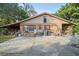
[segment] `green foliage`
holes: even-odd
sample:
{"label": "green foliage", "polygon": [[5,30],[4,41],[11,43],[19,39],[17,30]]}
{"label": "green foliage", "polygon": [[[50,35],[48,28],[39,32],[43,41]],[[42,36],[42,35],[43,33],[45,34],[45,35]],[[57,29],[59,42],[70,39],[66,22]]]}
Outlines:
{"label": "green foliage", "polygon": [[0,38],[0,43],[4,42],[5,41],[9,40],[13,38],[15,38],[15,36],[13,35],[1,35]]}
{"label": "green foliage", "polygon": [[76,25],[74,29],[74,30],[78,35],[79,33],[79,21],[73,21],[77,24]]}
{"label": "green foliage", "polygon": [[1,3],[0,6],[0,17],[2,22],[4,18],[6,21],[6,23],[14,22],[16,19],[15,18],[18,14],[18,10],[20,12],[19,8],[17,3],[12,4],[10,3]]}
{"label": "green foliage", "polygon": [[72,21],[76,24],[75,28],[74,28],[76,33],[79,34],[79,3],[68,3],[66,4],[59,9],[55,14],[56,15],[65,19]]}
{"label": "green foliage", "polygon": [[79,4],[77,3],[69,3],[71,4],[66,4],[59,9],[56,13],[56,15],[66,19],[68,20],[72,20],[77,19],[79,18],[78,15],[79,17]]}
{"label": "green foliage", "polygon": [[15,19],[22,20],[28,18],[29,16],[24,10],[20,10],[20,11],[16,17]]}
{"label": "green foliage", "polygon": [[37,13],[32,5],[27,3],[23,3],[24,7],[24,11],[30,16],[33,16],[37,14]]}
{"label": "green foliage", "polygon": [[[16,3],[0,3],[0,26],[4,25],[15,22],[17,20],[15,19],[21,20],[25,19],[29,17],[30,17],[30,15],[34,13],[32,12],[36,12],[35,11],[32,5],[28,4],[24,4],[24,6],[21,5],[20,7],[20,4]],[[28,13],[29,13],[31,14],[29,15]],[[26,8],[27,6],[28,8]],[[29,8],[29,11],[28,10]]]}
{"label": "green foliage", "polygon": [[4,33],[7,31],[7,28],[0,28],[0,34],[1,32]]}

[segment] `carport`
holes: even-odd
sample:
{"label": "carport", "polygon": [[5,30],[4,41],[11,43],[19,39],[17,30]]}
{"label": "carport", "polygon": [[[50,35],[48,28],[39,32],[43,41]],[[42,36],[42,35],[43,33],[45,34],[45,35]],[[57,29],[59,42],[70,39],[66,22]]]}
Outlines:
{"label": "carport", "polygon": [[1,26],[0,28],[4,30],[5,29],[7,29],[7,31],[4,31],[6,32],[1,34],[12,35],[19,33],[20,27],[20,23],[18,21],[17,23],[7,24],[9,25]]}

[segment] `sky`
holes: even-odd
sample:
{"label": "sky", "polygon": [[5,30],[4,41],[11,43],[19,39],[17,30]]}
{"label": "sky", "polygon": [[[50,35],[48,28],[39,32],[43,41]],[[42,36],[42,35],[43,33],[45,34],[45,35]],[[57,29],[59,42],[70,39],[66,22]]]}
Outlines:
{"label": "sky", "polygon": [[33,6],[37,12],[37,13],[41,13],[45,12],[54,13],[62,6],[65,4],[63,3],[31,3],[32,6],[33,4]]}

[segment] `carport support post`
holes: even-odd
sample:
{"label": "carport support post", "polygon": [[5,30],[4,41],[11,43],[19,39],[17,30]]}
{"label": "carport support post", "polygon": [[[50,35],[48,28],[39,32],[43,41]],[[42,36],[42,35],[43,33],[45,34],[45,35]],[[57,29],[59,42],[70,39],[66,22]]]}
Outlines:
{"label": "carport support post", "polygon": [[62,28],[62,24],[58,25],[57,24],[59,31],[59,36],[62,36],[63,35],[62,30],[63,32]]}
{"label": "carport support post", "polygon": [[20,32],[23,36],[24,32],[24,26],[20,24]]}
{"label": "carport support post", "polygon": [[44,27],[44,36],[48,35],[47,34],[47,30],[45,28],[45,24]]}
{"label": "carport support post", "polygon": [[36,25],[36,32],[38,32],[38,25]]}

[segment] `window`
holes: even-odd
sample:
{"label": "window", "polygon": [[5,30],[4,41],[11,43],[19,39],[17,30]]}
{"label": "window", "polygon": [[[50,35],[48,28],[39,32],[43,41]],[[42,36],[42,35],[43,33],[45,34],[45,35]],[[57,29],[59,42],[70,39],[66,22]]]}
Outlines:
{"label": "window", "polygon": [[44,17],[44,23],[48,22],[47,21],[47,19],[45,15]]}
{"label": "window", "polygon": [[35,28],[36,30],[36,26],[32,25],[28,25],[30,26],[25,26],[25,31],[34,31]]}

